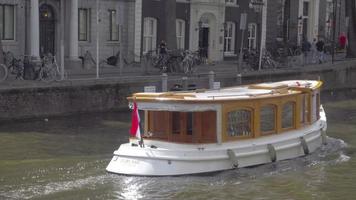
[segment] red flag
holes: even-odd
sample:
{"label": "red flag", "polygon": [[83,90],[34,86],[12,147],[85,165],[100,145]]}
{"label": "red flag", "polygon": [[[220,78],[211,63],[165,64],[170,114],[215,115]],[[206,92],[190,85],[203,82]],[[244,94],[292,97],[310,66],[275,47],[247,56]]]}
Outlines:
{"label": "red flag", "polygon": [[130,133],[132,137],[135,137],[140,139],[141,137],[140,129],[139,125],[140,121],[138,110],[136,102],[133,102],[133,106],[132,117]]}

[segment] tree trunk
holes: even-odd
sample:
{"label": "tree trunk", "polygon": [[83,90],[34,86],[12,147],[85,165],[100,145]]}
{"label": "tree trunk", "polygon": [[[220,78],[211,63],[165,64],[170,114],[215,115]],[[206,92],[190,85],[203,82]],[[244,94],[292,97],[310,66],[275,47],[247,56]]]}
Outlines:
{"label": "tree trunk", "polygon": [[346,15],[347,15],[349,19],[348,34],[348,40],[347,53],[346,57],[349,58],[355,58],[356,56],[356,9],[355,4],[356,4],[355,0],[347,0],[345,1],[346,11]]}
{"label": "tree trunk", "polygon": [[177,48],[176,29],[176,0],[164,0],[164,13],[166,18],[165,25],[165,30],[163,36],[164,37],[167,44],[167,48],[170,49],[175,49]]}

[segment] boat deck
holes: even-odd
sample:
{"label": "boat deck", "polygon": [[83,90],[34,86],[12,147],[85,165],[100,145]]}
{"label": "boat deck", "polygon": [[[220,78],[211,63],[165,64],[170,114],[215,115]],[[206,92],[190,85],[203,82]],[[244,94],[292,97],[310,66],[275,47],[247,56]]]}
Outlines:
{"label": "boat deck", "polygon": [[284,96],[288,95],[297,94],[303,91],[313,90],[314,89],[320,87],[321,83],[320,81],[296,80],[290,81],[285,81],[269,83],[265,83],[248,85],[211,90],[205,90],[203,89],[194,91],[174,92],[150,93],[136,93],[131,97],[127,100],[151,101],[187,101],[185,102],[194,101],[199,101],[197,102],[206,101],[235,100],[244,99],[254,99],[263,98]]}

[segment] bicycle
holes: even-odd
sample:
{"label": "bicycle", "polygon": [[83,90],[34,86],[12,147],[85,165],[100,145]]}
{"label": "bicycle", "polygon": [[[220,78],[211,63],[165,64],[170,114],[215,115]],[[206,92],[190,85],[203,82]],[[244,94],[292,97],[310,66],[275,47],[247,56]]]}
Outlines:
{"label": "bicycle", "polygon": [[12,53],[8,51],[3,53],[4,55],[4,64],[1,64],[0,73],[0,81],[2,81],[6,80],[9,76],[10,75],[15,75],[15,79],[22,80],[23,80],[24,68],[23,64],[21,61],[21,59],[16,59]]}
{"label": "bicycle", "polygon": [[7,66],[3,64],[0,64],[0,82],[1,82],[7,79],[8,75],[8,73]]}
{"label": "bicycle", "polygon": [[181,66],[185,74],[193,74],[196,70],[196,65],[200,65],[201,63],[199,58],[197,52],[192,52],[188,50],[186,50],[183,54],[183,60],[181,62]]}
{"label": "bicycle", "polygon": [[54,81],[58,81],[65,79],[67,79],[67,73],[64,71],[63,79],[62,79],[61,75],[61,71],[57,63],[56,58],[56,57],[50,54],[46,54],[42,59],[42,64],[38,74],[38,79],[41,81],[50,82]]}

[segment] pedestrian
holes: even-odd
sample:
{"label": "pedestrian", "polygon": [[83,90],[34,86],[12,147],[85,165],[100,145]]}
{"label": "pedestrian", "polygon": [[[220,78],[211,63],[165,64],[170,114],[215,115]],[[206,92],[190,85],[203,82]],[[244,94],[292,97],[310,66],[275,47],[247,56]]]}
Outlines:
{"label": "pedestrian", "polygon": [[314,38],[311,45],[311,52],[312,56],[311,54],[312,59],[312,63],[315,64],[318,56],[318,50],[317,52],[316,42],[317,44],[316,38]]}
{"label": "pedestrian", "polygon": [[162,40],[159,45],[159,52],[158,61],[156,65],[154,66],[160,68],[160,71],[161,69],[164,73],[166,71],[167,65],[166,67],[166,62],[168,59],[167,45],[165,41],[163,40]]}
{"label": "pedestrian", "polygon": [[323,39],[320,38],[318,42],[317,41],[316,46],[318,53],[318,58],[319,64],[323,63],[324,61],[324,43]]}
{"label": "pedestrian", "polygon": [[346,46],[347,40],[346,36],[344,32],[342,32],[339,37],[339,48],[340,50],[344,50]]}
{"label": "pedestrian", "polygon": [[159,53],[162,54],[167,54],[167,45],[165,41],[163,40],[162,40],[159,46]]}
{"label": "pedestrian", "polygon": [[304,57],[303,63],[306,64],[310,63],[309,62],[309,60],[308,59],[311,48],[311,46],[310,42],[306,39],[304,39],[302,45],[302,50]]}

